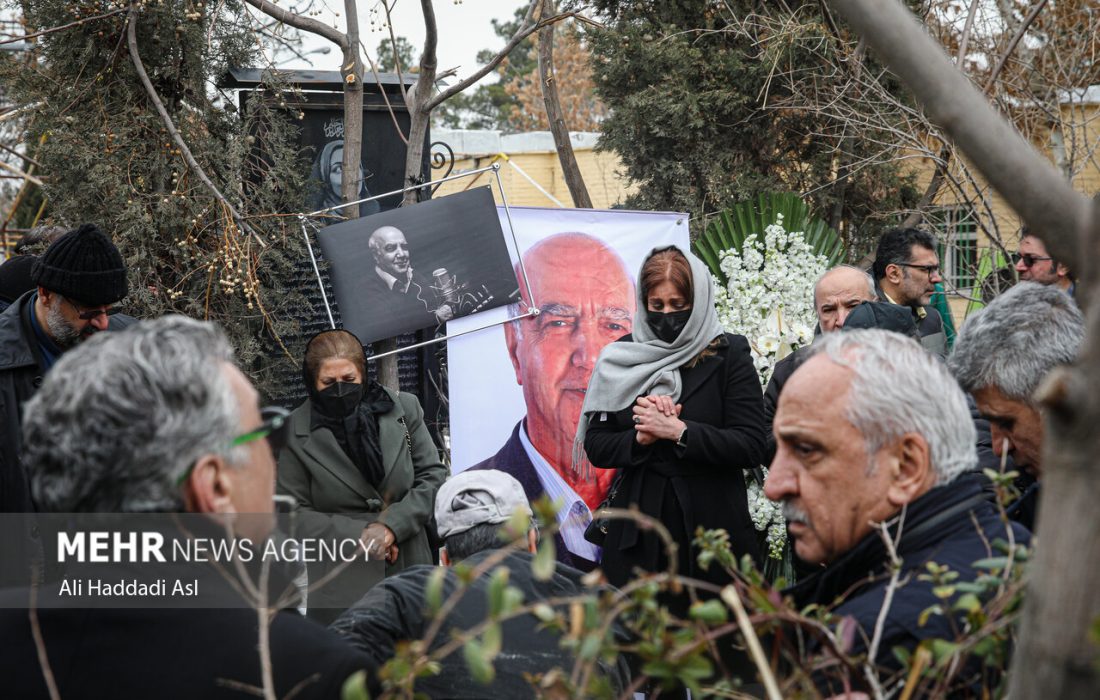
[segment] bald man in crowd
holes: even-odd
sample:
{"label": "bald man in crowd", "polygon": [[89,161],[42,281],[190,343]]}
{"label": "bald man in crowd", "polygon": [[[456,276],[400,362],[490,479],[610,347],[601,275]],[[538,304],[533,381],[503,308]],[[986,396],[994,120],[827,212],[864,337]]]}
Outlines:
{"label": "bald man in crowd", "polygon": [[[842,328],[850,313],[866,301],[874,301],[876,297],[874,283],[870,275],[857,267],[849,265],[839,265],[825,272],[817,281],[814,288],[814,306],[821,334],[832,333]],[[785,383],[807,354],[805,349],[799,349],[781,360],[776,364],[764,395],[765,415],[768,427],[768,458],[775,453],[775,439],[770,430],[780,394]]]}
{"label": "bald man in crowd", "polygon": [[393,226],[382,226],[375,230],[368,239],[368,244],[375,262],[373,270],[368,275],[368,303],[382,305],[396,305],[401,309],[400,316],[418,319],[417,328],[436,327],[454,317],[454,311],[449,304],[440,304],[428,278],[415,272],[412,266],[407,239],[401,230]]}
{"label": "bald man in crowd", "polygon": [[[599,470],[591,483],[571,470],[572,447],[587,386],[601,348],[631,332],[635,305],[635,285],[621,258],[604,243],[583,233],[559,233],[537,243],[524,254],[523,261],[540,314],[514,320],[504,326],[505,339],[518,384],[522,387],[527,412],[503,447],[493,456],[471,468],[496,469],[516,477],[531,502],[545,494],[564,503],[558,517],[557,549],[559,561],[584,570],[590,569],[598,556],[599,548],[583,539],[584,529],[591,520],[591,512],[603,499],[613,477],[613,470]],[[526,312],[531,299],[523,289],[523,304],[512,306],[512,317]]]}

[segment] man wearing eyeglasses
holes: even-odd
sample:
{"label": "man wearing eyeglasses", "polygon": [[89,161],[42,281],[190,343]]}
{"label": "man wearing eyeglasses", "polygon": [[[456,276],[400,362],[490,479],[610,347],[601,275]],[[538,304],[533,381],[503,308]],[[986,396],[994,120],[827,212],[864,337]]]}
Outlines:
{"label": "man wearing eyeglasses", "polygon": [[1020,280],[1055,286],[1073,297],[1075,290],[1075,284],[1072,273],[1068,267],[1050,256],[1043,241],[1025,227],[1022,232],[1019,247],[1013,257],[1014,266]]}
{"label": "man wearing eyeglasses", "polygon": [[[201,539],[225,534],[220,523],[233,522],[236,533],[259,543],[274,527],[275,460],[272,449],[287,414],[260,410],[257,391],[234,363],[228,339],[216,325],[179,316],[167,316],[141,324],[127,332],[100,337],[62,358],[25,409],[26,467],[36,500],[43,513],[142,513],[142,522]],[[5,697],[50,698],[38,659],[49,658],[57,697],[237,698],[256,694],[264,682],[261,657],[270,661],[269,696],[302,700],[339,698],[344,680],[359,670],[373,670],[372,662],[333,633],[278,603],[290,589],[287,570],[272,560],[266,575],[259,575],[259,546],[254,557],[229,558],[222,566],[203,566],[218,557],[168,557],[138,561],[133,576],[194,577],[199,602],[163,597],[138,608],[106,603],[89,609],[90,596],[67,597],[38,607],[35,620],[41,635],[36,642],[24,603],[23,588],[0,592],[0,638],[5,639],[0,668]],[[258,594],[250,592],[246,582],[264,591],[266,628],[257,622]],[[53,591],[48,580],[40,586],[40,601]]]}
{"label": "man wearing eyeglasses", "polygon": [[912,228],[898,228],[886,232],[879,240],[873,270],[879,300],[910,307],[921,338],[921,343],[925,349],[942,357],[946,355],[947,346],[942,317],[936,309],[930,305],[931,297],[936,291],[935,285],[943,281],[940,271],[940,262],[936,251],[937,241],[931,233]]}
{"label": "man wearing eyeglasses", "polygon": [[62,354],[97,332],[124,328],[134,322],[132,318],[114,315],[113,305],[125,297],[128,290],[126,270],[121,255],[109,238],[95,224],[85,224],[60,236],[33,265],[30,276],[35,288],[25,293],[0,315],[0,512],[29,512],[34,510],[23,469],[19,463],[22,408],[41,384],[44,376]]}

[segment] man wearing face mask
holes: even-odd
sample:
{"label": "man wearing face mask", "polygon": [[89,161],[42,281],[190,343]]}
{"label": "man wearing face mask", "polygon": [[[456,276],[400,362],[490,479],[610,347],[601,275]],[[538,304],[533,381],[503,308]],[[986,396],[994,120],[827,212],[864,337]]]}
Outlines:
{"label": "man wearing face mask", "polygon": [[[307,346],[303,363],[303,376],[309,397],[291,416],[287,446],[279,456],[278,491],[295,499],[300,532],[305,536],[359,540],[375,561],[384,558],[387,577],[413,565],[434,563],[425,528],[431,515],[436,492],[448,473],[423,420],[423,411],[416,397],[407,393],[395,394],[368,378],[363,346],[351,332],[335,330],[318,333]],[[309,616],[327,624],[379,581],[379,566],[360,561],[351,564],[320,588],[310,590],[307,602]],[[329,567],[307,564],[311,587],[332,571]]]}

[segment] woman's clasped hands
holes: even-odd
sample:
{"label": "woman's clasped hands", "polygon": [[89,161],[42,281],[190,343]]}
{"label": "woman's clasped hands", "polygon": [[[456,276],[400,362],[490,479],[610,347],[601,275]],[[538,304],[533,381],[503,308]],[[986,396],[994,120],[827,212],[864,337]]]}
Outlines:
{"label": "woman's clasped hands", "polygon": [[633,418],[636,441],[642,445],[651,445],[659,439],[678,440],[686,427],[685,423],[678,418],[683,405],[675,403],[668,395],[651,395],[637,398],[633,410]]}

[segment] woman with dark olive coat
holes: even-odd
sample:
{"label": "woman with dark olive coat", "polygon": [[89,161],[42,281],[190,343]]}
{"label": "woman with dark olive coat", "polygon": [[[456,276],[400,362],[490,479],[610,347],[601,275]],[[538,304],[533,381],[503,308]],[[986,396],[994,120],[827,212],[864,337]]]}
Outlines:
{"label": "woman with dark olive coat", "polygon": [[[385,558],[384,572],[386,577],[413,565],[434,563],[425,527],[433,513],[436,492],[448,474],[423,419],[423,411],[415,395],[392,392],[367,377],[365,353],[359,340],[348,331],[334,330],[317,334],[307,346],[302,373],[310,397],[291,414],[288,440],[279,457],[277,491],[295,499],[299,536],[359,540],[372,552],[370,563],[358,559],[322,588],[308,592],[307,606],[310,617],[326,623],[361,597],[381,579],[383,568],[378,560]],[[323,565],[309,568],[311,586],[328,571]]]}
{"label": "woman with dark olive coat", "polygon": [[[762,392],[745,337],[724,332],[715,313],[712,280],[703,262],[674,247],[654,250],[641,267],[634,334],[606,347],[597,362],[587,394],[578,436],[593,467],[621,470],[611,507],[634,507],[662,522],[678,545],[677,570],[682,575],[718,582],[729,581],[714,565],[706,573],[698,567],[692,543],[697,527],[727,530],[734,554],[758,556],[757,536],[748,511],[744,471],[760,464],[765,444]],[[601,565],[611,583],[620,587],[634,578],[635,567],[652,573],[668,568],[665,547],[655,533],[640,529],[630,520],[612,520],[603,545]],[[685,613],[686,601],[680,599],[674,606]]]}

